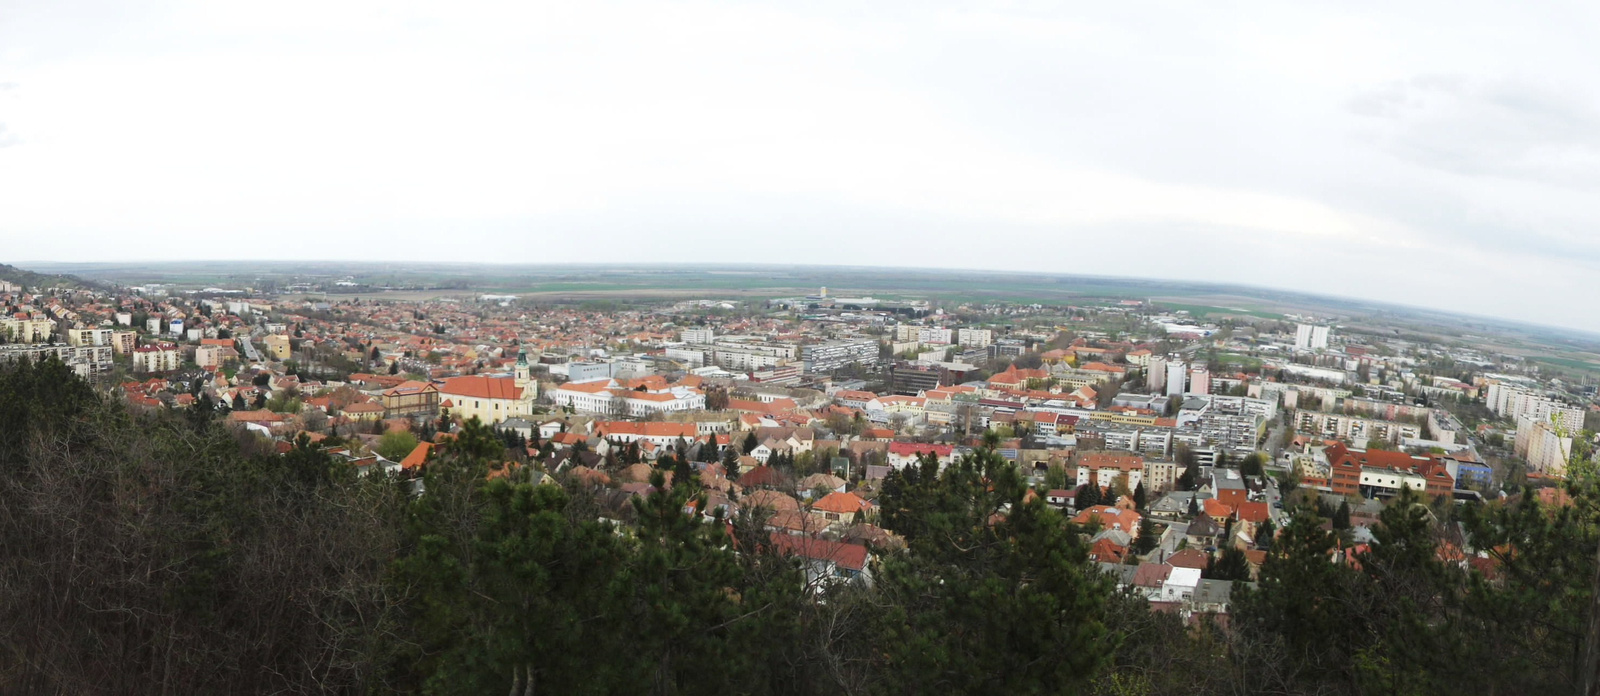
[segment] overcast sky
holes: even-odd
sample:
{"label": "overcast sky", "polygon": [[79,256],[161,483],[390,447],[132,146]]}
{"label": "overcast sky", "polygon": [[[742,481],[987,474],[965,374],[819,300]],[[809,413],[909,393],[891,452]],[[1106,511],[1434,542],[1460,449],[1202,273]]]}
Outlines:
{"label": "overcast sky", "polygon": [[638,3],[578,2],[93,2],[0,0],[0,261],[284,258],[533,262],[835,263],[1050,271],[1237,282],[1366,298],[1600,330],[1600,70],[1600,3],[1451,2],[944,4],[933,2]]}

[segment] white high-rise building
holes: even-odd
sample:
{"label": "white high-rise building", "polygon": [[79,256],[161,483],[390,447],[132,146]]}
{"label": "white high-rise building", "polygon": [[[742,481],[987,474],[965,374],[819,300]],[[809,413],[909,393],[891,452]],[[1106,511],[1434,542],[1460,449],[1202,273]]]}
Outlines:
{"label": "white high-rise building", "polygon": [[1573,437],[1564,437],[1553,428],[1549,422],[1536,420],[1525,415],[1519,420],[1514,442],[1515,455],[1525,458],[1531,471],[1561,476],[1565,471],[1570,456]]}
{"label": "white high-rise building", "polygon": [[1164,391],[1166,382],[1166,368],[1167,362],[1165,356],[1151,356],[1146,370],[1146,388],[1153,393],[1159,393]]}
{"label": "white high-rise building", "polygon": [[1187,364],[1182,361],[1173,361],[1166,364],[1166,395],[1171,396],[1178,396],[1184,394],[1188,373]]}
{"label": "white high-rise building", "polygon": [[1298,324],[1296,335],[1296,349],[1306,350],[1327,349],[1329,342],[1330,328],[1325,326],[1306,324]]}
{"label": "white high-rise building", "polygon": [[979,348],[989,346],[993,341],[993,335],[992,331],[988,329],[962,328],[957,331],[957,342],[963,346]]}
{"label": "white high-rise building", "polygon": [[711,328],[694,328],[692,329],[683,329],[680,333],[680,338],[684,343],[695,344],[707,344],[712,343],[715,337],[715,331]]}

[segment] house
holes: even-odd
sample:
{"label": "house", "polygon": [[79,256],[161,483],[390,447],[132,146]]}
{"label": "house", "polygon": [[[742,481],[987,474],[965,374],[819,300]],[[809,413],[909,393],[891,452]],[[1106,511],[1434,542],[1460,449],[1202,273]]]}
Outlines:
{"label": "house", "polygon": [[1088,558],[1092,561],[1100,563],[1122,563],[1130,552],[1126,545],[1117,544],[1114,539],[1102,538],[1090,543]]}
{"label": "house", "polygon": [[1197,548],[1215,548],[1223,531],[1222,527],[1207,513],[1201,512],[1189,524],[1185,534],[1188,545]]}
{"label": "house", "polygon": [[1137,567],[1132,580],[1130,584],[1134,591],[1147,600],[1159,597],[1174,567],[1164,563],[1143,563]]}
{"label": "house", "polygon": [[1210,555],[1203,551],[1193,548],[1184,548],[1167,555],[1162,561],[1176,568],[1192,568],[1198,570],[1203,570],[1209,566],[1210,560]]}
{"label": "house", "polygon": [[1045,499],[1047,504],[1053,507],[1070,510],[1075,510],[1076,489],[1052,489],[1047,491]]}
{"label": "house", "polygon": [[1194,499],[1195,493],[1191,491],[1175,491],[1167,493],[1150,505],[1149,511],[1152,516],[1167,519],[1176,519],[1187,514],[1189,506]]}
{"label": "house", "polygon": [[348,404],[341,410],[341,414],[352,420],[360,422],[368,422],[384,419],[386,411],[381,404],[370,402]]}
{"label": "house", "polygon": [[740,501],[741,506],[747,510],[765,509],[772,512],[789,511],[800,511],[800,503],[791,496],[775,490],[757,490],[747,493]]}
{"label": "house", "polygon": [[952,461],[954,448],[950,445],[917,443],[896,442],[888,444],[887,464],[893,468],[898,470],[917,463],[922,455],[931,454],[935,456],[939,463],[941,469]]}
{"label": "house", "polygon": [[808,586],[819,592],[825,591],[828,585],[835,582],[856,580],[871,582],[868,569],[869,551],[865,546],[804,536],[774,533],[771,537],[773,548],[779,555],[795,557],[801,560],[805,567]]}
{"label": "house", "polygon": [[1136,511],[1110,506],[1092,506],[1080,512],[1071,520],[1077,525],[1087,525],[1097,521],[1101,529],[1110,529],[1123,531],[1131,535],[1137,534],[1142,516]]}
{"label": "house", "polygon": [[838,522],[851,522],[856,514],[869,515],[873,509],[873,505],[869,502],[850,492],[832,492],[815,502],[811,509],[812,514],[821,520],[829,523]]}
{"label": "house", "polygon": [[844,492],[849,484],[846,480],[835,475],[823,473],[807,475],[798,482],[796,489],[797,493],[803,498],[809,499],[814,497],[814,492],[821,490],[832,492]]}
{"label": "house", "polygon": [[1201,573],[1200,569],[1174,567],[1162,585],[1159,601],[1170,602],[1189,602],[1193,596],[1201,581]]}

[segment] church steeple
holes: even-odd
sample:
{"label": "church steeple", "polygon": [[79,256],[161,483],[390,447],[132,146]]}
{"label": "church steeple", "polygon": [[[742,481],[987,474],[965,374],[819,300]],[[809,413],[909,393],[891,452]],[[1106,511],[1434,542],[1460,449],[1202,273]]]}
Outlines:
{"label": "church steeple", "polygon": [[527,359],[525,350],[519,350],[518,358],[515,364],[514,373],[514,382],[517,387],[526,387],[530,381],[531,373],[531,369]]}

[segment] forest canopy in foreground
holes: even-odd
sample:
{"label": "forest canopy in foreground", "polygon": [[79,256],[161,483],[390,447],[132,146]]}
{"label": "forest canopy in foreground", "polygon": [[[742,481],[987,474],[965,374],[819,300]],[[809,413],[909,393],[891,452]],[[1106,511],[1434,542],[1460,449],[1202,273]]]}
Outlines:
{"label": "forest canopy in foreground", "polygon": [[[629,527],[599,521],[598,491],[565,477],[489,476],[507,457],[504,440],[474,421],[428,465],[423,496],[383,474],[363,477],[319,446],[302,440],[283,453],[255,435],[230,429],[207,410],[134,410],[97,394],[61,364],[51,361],[0,369],[0,691],[10,693],[595,693],[919,694],[988,692],[1137,694],[1584,693],[1592,680],[1600,637],[1592,628],[1599,500],[1588,473],[1575,476],[1562,506],[1540,506],[1536,496],[1468,508],[1401,497],[1384,509],[1371,546],[1346,555],[1347,541],[1307,509],[1277,534],[1255,590],[1237,586],[1227,621],[1183,622],[1115,589],[1116,583],[1089,561],[1081,531],[1027,490],[1017,471],[993,451],[983,448],[941,471],[932,463],[891,477],[880,496],[884,526],[907,539],[906,549],[876,553],[868,582],[835,583],[820,593],[797,562],[778,553],[758,518],[706,524],[683,511],[703,494],[693,474],[636,501]],[[670,455],[658,468],[685,471]]]}

